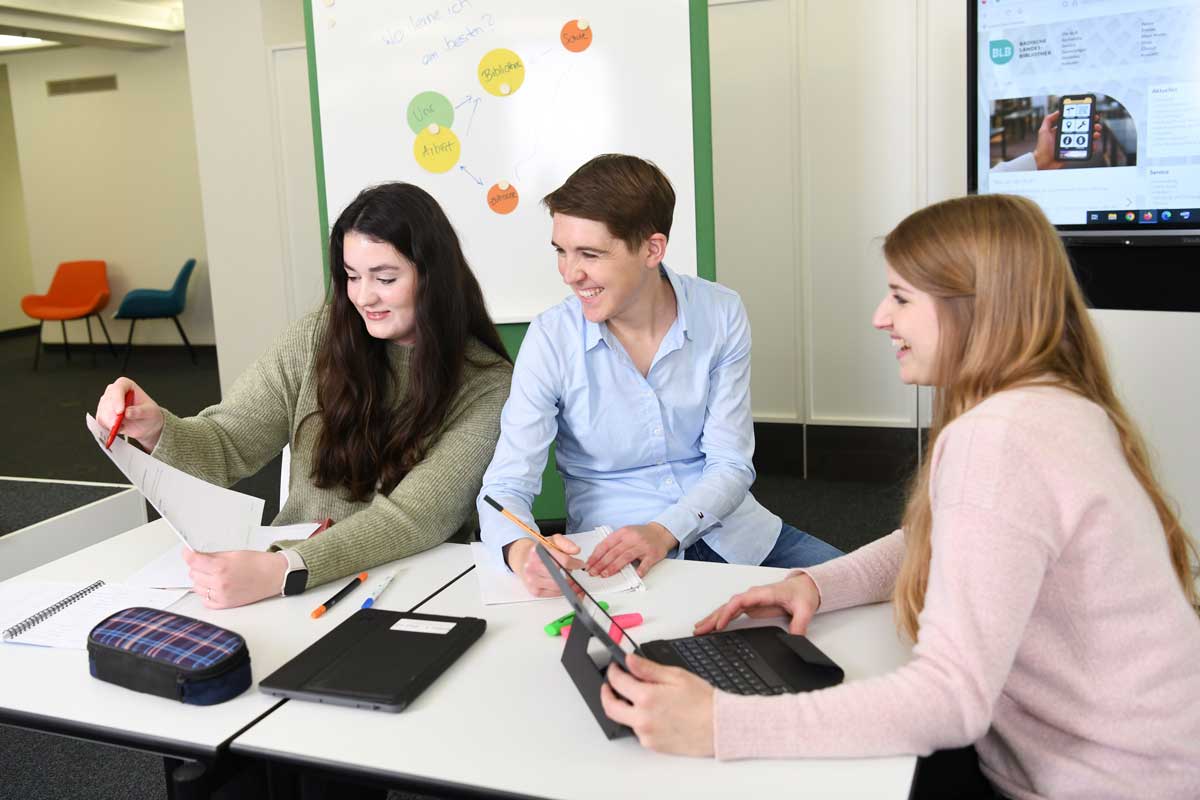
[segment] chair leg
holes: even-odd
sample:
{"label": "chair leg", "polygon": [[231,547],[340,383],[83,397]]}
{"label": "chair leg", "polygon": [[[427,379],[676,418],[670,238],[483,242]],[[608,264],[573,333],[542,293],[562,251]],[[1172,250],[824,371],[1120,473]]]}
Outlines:
{"label": "chair leg", "polygon": [[181,324],[177,316],[173,316],[172,318],[188,350],[192,363],[196,365],[197,361],[195,352],[185,334]]}
{"label": "chair leg", "polygon": [[93,338],[90,326],[90,316],[85,316],[85,325],[86,325],[89,343],[89,348],[91,355],[92,367],[95,368],[96,364],[96,358]]}
{"label": "chair leg", "polygon": [[39,321],[37,340],[35,346],[35,358],[33,367],[35,372],[37,371],[40,356],[40,352],[42,348],[42,334],[44,323],[44,321]]}
{"label": "chair leg", "polygon": [[65,354],[68,362],[70,361],[70,355],[69,344],[66,331],[65,320],[59,320],[62,327],[62,331]]}
{"label": "chair leg", "polygon": [[132,341],[137,319],[131,319],[125,357],[121,370],[122,374],[126,373],[128,363],[132,349]]}
{"label": "chair leg", "polygon": [[117,354],[116,352],[101,315],[98,312],[96,315],[108,344],[109,350],[115,358]]}

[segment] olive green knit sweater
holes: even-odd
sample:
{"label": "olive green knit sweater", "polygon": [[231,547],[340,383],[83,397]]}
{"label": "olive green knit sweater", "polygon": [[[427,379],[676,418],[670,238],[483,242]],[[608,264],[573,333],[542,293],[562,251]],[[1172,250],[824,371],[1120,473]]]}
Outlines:
{"label": "olive green knit sweater", "polygon": [[[324,314],[319,310],[292,324],[252,366],[238,378],[223,401],[183,420],[164,409],[165,424],[154,457],[212,483],[226,486],[255,473],[290,444],[289,497],[272,524],[281,525],[333,518],[335,525],[327,531],[303,542],[277,542],[275,547],[294,547],[309,567],[309,587],[434,547],[457,533],[468,535],[475,526],[474,501],[498,438],[500,414],[509,391],[512,367],[480,342],[470,340],[460,388],[426,456],[388,495],[377,494],[364,502],[350,502],[342,489],[319,489],[311,483],[315,447],[322,424],[318,415],[311,416],[297,433],[298,424],[317,409],[316,351],[324,329]],[[388,350],[397,379],[392,396],[402,402],[407,393],[410,347],[391,345]]]}

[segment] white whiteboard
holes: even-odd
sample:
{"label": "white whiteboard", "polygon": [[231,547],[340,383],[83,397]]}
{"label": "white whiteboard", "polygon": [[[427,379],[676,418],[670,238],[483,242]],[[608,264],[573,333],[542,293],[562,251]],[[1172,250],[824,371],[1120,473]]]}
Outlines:
{"label": "white whiteboard", "polygon": [[[525,322],[566,296],[550,242],[550,217],[539,201],[589,158],[607,152],[631,153],[655,162],[671,180],[678,196],[666,262],[677,273],[697,274],[697,255],[689,0],[585,0],[569,4],[546,0],[311,0],[325,193],[330,223],[364,186],[394,179],[418,184],[438,200],[455,226],[496,322]],[[413,99],[426,92],[438,93],[446,102],[419,103],[410,110]],[[496,212],[507,204],[516,189],[516,207],[507,213]]]}

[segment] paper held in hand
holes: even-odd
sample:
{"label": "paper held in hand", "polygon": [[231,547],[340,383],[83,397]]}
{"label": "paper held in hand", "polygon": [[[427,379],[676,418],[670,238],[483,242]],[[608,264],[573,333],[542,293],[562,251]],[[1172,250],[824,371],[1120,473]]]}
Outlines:
{"label": "paper held in hand", "polygon": [[111,449],[104,447],[107,432],[90,414],[86,416],[86,424],[101,450],[141,492],[187,546],[198,552],[211,552],[253,548],[253,537],[261,523],[264,500],[214,485],[161,462],[118,437],[114,440]]}

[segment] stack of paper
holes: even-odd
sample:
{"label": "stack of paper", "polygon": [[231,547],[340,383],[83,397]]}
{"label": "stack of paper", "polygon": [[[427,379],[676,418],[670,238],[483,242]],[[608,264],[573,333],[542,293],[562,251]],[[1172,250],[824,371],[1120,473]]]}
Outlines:
{"label": "stack of paper", "polygon": [[[483,602],[487,606],[550,599],[532,596],[518,577],[496,558],[484,544],[474,541],[470,546],[475,563]],[[571,573],[571,578],[593,596],[645,590],[644,583],[631,563],[615,574],[607,578],[591,576],[581,570]],[[568,535],[581,549],[575,557],[585,562],[597,545],[612,531],[608,528],[604,527],[590,531]]]}

